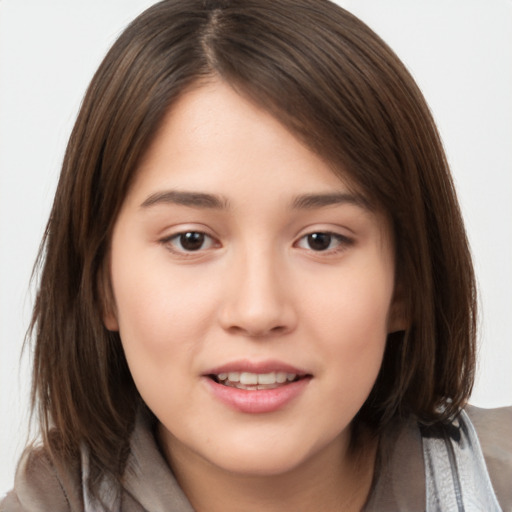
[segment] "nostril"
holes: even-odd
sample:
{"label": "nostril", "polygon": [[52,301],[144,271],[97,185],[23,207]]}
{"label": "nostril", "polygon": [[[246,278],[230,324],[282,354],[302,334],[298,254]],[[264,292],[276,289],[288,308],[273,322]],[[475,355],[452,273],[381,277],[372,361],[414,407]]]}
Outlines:
{"label": "nostril", "polygon": [[228,331],[233,334],[247,336],[247,337],[256,338],[266,337],[270,335],[279,335],[285,333],[287,329],[286,327],[281,325],[269,328],[270,329],[262,328],[257,328],[248,326],[244,327],[234,325],[228,328]]}
{"label": "nostril", "polygon": [[235,296],[225,305],[219,310],[219,320],[223,329],[231,334],[256,338],[260,338],[283,335],[294,329],[297,323],[297,313],[294,307],[285,300],[274,303],[271,301],[260,301],[254,305],[243,300],[236,300]]}

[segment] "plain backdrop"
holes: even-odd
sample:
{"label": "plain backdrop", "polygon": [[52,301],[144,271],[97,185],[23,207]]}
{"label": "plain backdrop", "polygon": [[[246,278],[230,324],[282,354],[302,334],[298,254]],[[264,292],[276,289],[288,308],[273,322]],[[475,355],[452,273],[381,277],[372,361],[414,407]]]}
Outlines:
{"label": "plain backdrop", "polygon": [[[456,182],[474,256],[480,291],[481,315],[479,372],[472,400],[475,405],[489,407],[512,405],[512,0],[352,0],[339,0],[341,4],[364,20],[388,42],[410,69],[423,91],[438,123]],[[26,358],[20,361],[20,353],[31,310],[33,295],[29,290],[29,277],[50,208],[65,145],[87,84],[107,49],[130,20],[154,2],[147,0],[0,0],[0,496],[11,487],[16,461],[26,441],[28,425],[28,395],[30,376]]]}

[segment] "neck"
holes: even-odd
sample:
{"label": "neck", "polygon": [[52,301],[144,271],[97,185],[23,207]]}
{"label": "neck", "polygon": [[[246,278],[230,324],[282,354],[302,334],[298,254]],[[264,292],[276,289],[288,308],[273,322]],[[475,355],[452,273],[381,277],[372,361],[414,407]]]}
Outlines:
{"label": "neck", "polygon": [[345,443],[335,440],[321,451],[298,466],[284,473],[269,475],[251,475],[232,473],[217,467],[180,445],[176,445],[169,449],[169,445],[164,445],[165,455],[180,485],[197,512],[233,512],[241,510],[245,512],[280,512],[284,510],[293,510],[299,512],[315,510],[343,512],[359,512],[367,500],[372,483],[378,441],[372,434],[362,434],[358,448],[351,448]]}

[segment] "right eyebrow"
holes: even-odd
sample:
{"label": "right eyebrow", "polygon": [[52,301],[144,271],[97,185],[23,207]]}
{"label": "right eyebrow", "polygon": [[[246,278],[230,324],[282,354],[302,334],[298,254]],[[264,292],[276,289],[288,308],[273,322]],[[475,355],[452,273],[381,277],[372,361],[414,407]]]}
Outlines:
{"label": "right eyebrow", "polygon": [[194,208],[209,209],[227,209],[229,205],[227,199],[221,196],[207,193],[186,191],[168,190],[154,193],[147,197],[140,206],[143,208],[148,208],[160,204],[174,204],[186,206]]}
{"label": "right eyebrow", "polygon": [[340,193],[335,192],[333,193],[307,194],[301,195],[295,198],[292,204],[293,208],[300,209],[312,209],[326,207],[336,205],[351,204],[359,207],[365,210],[371,211],[373,208],[369,201],[363,196],[359,194],[353,194],[344,192]]}

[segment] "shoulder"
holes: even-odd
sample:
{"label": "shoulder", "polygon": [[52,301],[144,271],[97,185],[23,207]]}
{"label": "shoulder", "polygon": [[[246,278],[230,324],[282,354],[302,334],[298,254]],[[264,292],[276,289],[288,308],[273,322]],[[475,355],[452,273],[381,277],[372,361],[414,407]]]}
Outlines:
{"label": "shoulder", "polygon": [[16,473],[13,489],[0,504],[0,512],[45,512],[50,510],[54,512],[71,512],[83,510],[81,495],[80,472],[79,463],[58,464],[54,461],[47,450],[41,447],[34,447],[26,450],[20,460]]}
{"label": "shoulder", "polygon": [[472,406],[467,406],[466,411],[474,426],[478,436],[491,480],[495,491],[503,510],[512,510],[512,407],[506,407],[494,409],[483,409]]}

